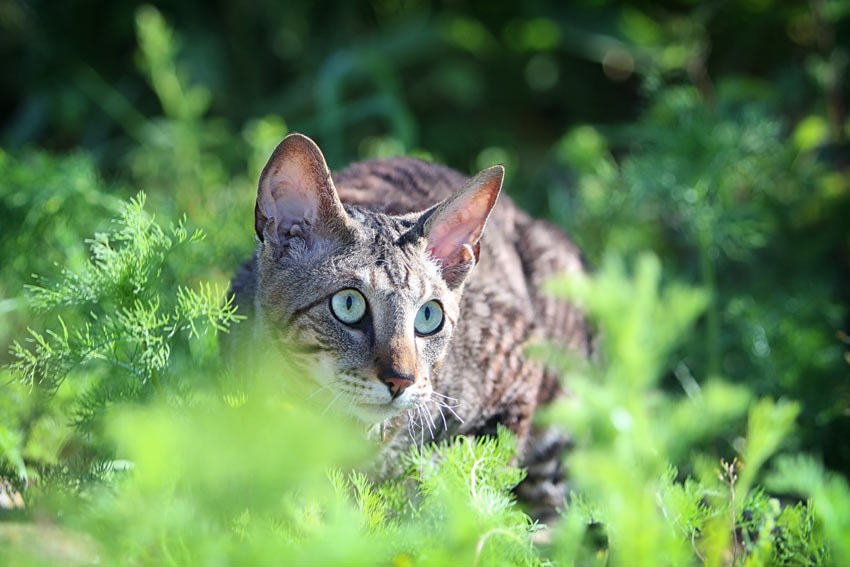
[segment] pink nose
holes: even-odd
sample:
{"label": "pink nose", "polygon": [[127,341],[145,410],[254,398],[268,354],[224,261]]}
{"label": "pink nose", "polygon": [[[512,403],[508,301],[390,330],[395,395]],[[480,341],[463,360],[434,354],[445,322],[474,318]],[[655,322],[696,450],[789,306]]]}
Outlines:
{"label": "pink nose", "polygon": [[398,377],[390,377],[382,379],[388,386],[393,397],[397,397],[399,395],[407,388],[414,383],[414,381],[406,378]]}

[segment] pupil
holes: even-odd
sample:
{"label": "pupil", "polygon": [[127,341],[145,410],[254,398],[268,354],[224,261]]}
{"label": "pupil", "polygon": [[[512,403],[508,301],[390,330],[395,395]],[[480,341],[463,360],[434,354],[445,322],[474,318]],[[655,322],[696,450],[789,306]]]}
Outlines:
{"label": "pupil", "polygon": [[425,318],[426,320],[430,319],[431,315],[430,311],[430,307],[426,307],[424,312]]}
{"label": "pupil", "polygon": [[349,295],[346,299],[346,306],[347,310],[350,310],[352,307],[353,301],[352,296]]}

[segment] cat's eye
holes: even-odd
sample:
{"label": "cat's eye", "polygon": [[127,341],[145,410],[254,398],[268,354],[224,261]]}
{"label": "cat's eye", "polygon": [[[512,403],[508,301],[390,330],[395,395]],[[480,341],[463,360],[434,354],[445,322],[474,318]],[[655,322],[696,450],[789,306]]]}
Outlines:
{"label": "cat's eye", "polygon": [[441,329],[444,317],[442,308],[438,302],[431,300],[424,304],[419,310],[414,320],[414,327],[416,332],[420,335],[430,335],[435,333]]}
{"label": "cat's eye", "polygon": [[366,312],[366,301],[362,294],[355,289],[345,289],[336,293],[332,296],[330,301],[331,309],[335,317],[345,324],[352,325],[360,321],[364,316]]}

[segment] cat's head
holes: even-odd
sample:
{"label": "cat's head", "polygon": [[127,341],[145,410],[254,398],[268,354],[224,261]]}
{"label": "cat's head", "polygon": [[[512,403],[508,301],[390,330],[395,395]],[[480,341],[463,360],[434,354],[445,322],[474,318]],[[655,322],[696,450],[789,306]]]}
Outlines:
{"label": "cat's head", "polygon": [[504,172],[501,166],[490,167],[473,177],[451,197],[424,211],[397,217],[341,204],[322,153],[313,141],[299,133],[287,136],[275,150],[260,177],[254,224],[260,242],[257,296],[263,318],[275,337],[315,359],[325,371],[317,374],[326,383],[318,385],[341,397],[339,405],[366,422],[377,423],[428,401],[433,394],[431,375],[441,364],[458,320],[463,283],[478,260],[482,232],[500,191]]}

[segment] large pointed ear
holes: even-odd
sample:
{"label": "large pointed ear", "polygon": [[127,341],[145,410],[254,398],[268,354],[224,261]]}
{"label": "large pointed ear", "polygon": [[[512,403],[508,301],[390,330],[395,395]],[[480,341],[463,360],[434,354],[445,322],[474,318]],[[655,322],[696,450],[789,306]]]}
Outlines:
{"label": "large pointed ear", "polygon": [[423,227],[423,234],[427,242],[426,249],[427,253],[440,264],[443,277],[451,289],[459,287],[477,262],[480,248],[479,242],[487,220],[500,192],[505,170],[500,164],[484,170],[473,177],[456,193],[438,205],[427,218]]}
{"label": "large pointed ear", "polygon": [[309,138],[301,134],[293,133],[284,138],[274,151],[260,176],[255,211],[255,230],[260,240],[271,245],[288,246],[293,239],[299,238],[310,244],[318,237],[331,238],[344,238],[350,234],[348,218],[335,189],[324,157],[317,145]]}

